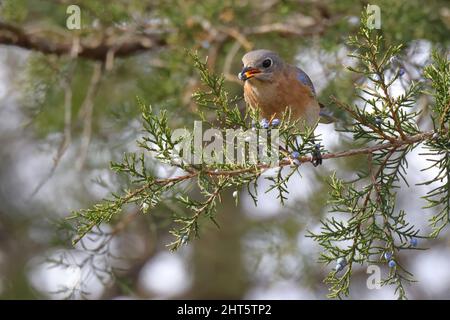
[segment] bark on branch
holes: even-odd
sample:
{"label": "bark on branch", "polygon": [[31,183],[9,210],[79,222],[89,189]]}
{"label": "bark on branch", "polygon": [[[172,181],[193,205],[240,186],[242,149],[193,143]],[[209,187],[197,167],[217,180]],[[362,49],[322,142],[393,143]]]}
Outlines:
{"label": "bark on branch", "polygon": [[[167,45],[164,35],[154,34],[131,34],[124,40],[120,34],[102,37],[102,39],[82,39],[80,42],[78,56],[89,59],[105,61],[109,52],[114,52],[115,57],[129,56],[144,50],[149,50],[158,49]],[[50,39],[46,36],[31,33],[22,28],[4,22],[0,22],[0,44],[16,46],[26,49],[39,51],[45,54],[70,55],[73,41],[68,37],[62,40]]]}

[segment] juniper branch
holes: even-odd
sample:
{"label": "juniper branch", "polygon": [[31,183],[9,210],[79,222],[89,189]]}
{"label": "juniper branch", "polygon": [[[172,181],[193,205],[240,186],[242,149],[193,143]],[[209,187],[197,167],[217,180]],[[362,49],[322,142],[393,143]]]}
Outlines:
{"label": "juniper branch", "polygon": [[[354,264],[390,262],[390,274],[382,283],[395,285],[399,298],[406,298],[403,282],[412,280],[410,273],[402,266],[395,254],[404,249],[413,249],[406,241],[421,236],[416,229],[405,221],[406,212],[396,210],[396,199],[399,182],[406,181],[406,155],[421,143],[428,147],[431,154],[442,157],[431,164],[440,168],[439,174],[430,183],[446,179],[445,183],[430,192],[426,197],[432,207],[443,207],[431,221],[440,232],[449,219],[450,166],[448,120],[448,99],[447,91],[450,78],[446,62],[439,61],[440,70],[446,75],[439,77],[431,66],[428,72],[434,82],[436,105],[433,109],[437,123],[432,131],[421,132],[415,121],[417,113],[411,109],[419,92],[419,86],[413,82],[401,97],[394,98],[389,89],[398,77],[398,73],[390,78],[386,75],[391,58],[400,52],[400,46],[388,48],[382,53],[380,47],[383,39],[368,28],[363,17],[360,35],[364,41],[355,38],[350,42],[359,51],[352,55],[359,60],[360,66],[349,70],[368,76],[368,86],[357,86],[358,90],[369,96],[357,95],[364,107],[336,102],[354,121],[353,126],[343,130],[353,134],[354,140],[363,141],[367,146],[333,153],[325,152],[322,156],[322,160],[368,155],[368,175],[361,175],[357,185],[342,180],[333,175],[330,182],[331,194],[329,202],[332,212],[345,215],[346,219],[338,220],[334,217],[323,219],[321,233],[309,233],[324,249],[320,261],[328,264],[340,258],[345,258],[348,264],[345,274],[339,276],[341,269],[330,272],[325,280],[330,286],[330,297],[340,298],[349,294],[349,286]],[[267,190],[277,190],[281,203],[287,198],[286,183],[301,164],[314,161],[311,153],[317,140],[312,127],[302,131],[298,127],[298,121],[291,121],[288,109],[279,124],[280,136],[286,139],[286,149],[297,149],[300,155],[295,163],[286,152],[275,165],[261,162],[255,164],[243,163],[234,164],[208,163],[192,164],[174,161],[173,157],[178,141],[172,141],[167,113],[163,112],[158,115],[142,105],[145,135],[138,144],[144,150],[140,157],[133,153],[125,158],[123,163],[113,165],[114,169],[131,177],[136,188],[90,209],[78,211],[74,215],[78,222],[77,242],[100,223],[109,221],[128,204],[143,205],[149,203],[153,207],[167,200],[175,200],[191,212],[174,215],[173,220],[175,227],[169,232],[176,238],[168,245],[174,250],[198,236],[202,218],[206,218],[217,224],[215,219],[217,204],[221,199],[221,193],[230,188],[237,189],[246,185],[256,205],[256,198],[250,191],[250,186],[256,187],[261,174],[273,168],[278,168],[277,176],[268,178],[272,183]],[[196,54],[190,53],[202,81],[208,89],[194,93],[194,99],[201,108],[200,117],[204,120],[203,110],[214,110],[223,130],[233,128],[250,129],[249,122],[256,122],[254,130],[261,130],[256,110],[249,110],[242,116],[234,98],[230,98],[225,88],[224,77],[210,73],[207,63],[202,61]],[[145,159],[149,156],[171,166],[184,170],[185,174],[175,177],[160,179],[147,172]],[[173,196],[185,181],[195,182],[203,198],[198,201],[187,196]],[[287,176],[281,175],[283,167],[294,167]],[[351,246],[343,247],[339,244],[351,239]],[[387,253],[391,254],[390,259],[382,256]]]}

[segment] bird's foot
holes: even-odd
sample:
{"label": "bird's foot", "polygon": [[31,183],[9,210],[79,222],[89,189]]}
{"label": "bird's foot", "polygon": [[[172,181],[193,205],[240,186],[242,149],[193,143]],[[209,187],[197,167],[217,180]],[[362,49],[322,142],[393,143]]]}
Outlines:
{"label": "bird's foot", "polygon": [[322,155],[320,149],[320,143],[316,144],[312,153],[312,161],[311,161],[314,167],[318,167],[317,166],[322,164]]}

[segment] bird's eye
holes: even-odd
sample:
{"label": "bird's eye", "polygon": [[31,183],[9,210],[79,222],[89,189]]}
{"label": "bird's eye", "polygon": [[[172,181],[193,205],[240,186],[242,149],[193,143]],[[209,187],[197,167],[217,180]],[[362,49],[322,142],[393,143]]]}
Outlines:
{"label": "bird's eye", "polygon": [[262,64],[262,65],[264,68],[268,68],[272,65],[272,61],[269,57],[268,59],[265,59]]}

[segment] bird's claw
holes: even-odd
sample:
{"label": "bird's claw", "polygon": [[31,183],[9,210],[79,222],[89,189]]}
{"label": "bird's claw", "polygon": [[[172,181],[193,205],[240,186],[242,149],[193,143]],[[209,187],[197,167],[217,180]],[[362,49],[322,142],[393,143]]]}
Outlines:
{"label": "bird's claw", "polygon": [[317,166],[322,164],[322,155],[320,149],[320,144],[316,144],[314,149],[312,153],[312,161],[311,161],[314,167],[318,167]]}

